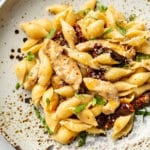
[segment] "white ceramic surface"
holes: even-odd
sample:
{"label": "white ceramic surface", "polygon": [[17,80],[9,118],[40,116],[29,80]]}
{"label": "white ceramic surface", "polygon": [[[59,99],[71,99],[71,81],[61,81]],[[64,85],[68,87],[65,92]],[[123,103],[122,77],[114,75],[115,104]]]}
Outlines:
{"label": "white ceramic surface", "polygon": [[[65,0],[67,1],[59,0],[7,0],[7,1],[0,10],[0,130],[5,138],[12,144],[15,146],[19,146],[22,150],[45,150],[49,145],[55,145],[50,148],[54,150],[62,149],[67,150],[83,149],[104,150],[123,150],[127,149],[134,150],[150,150],[150,118],[146,117],[143,123],[142,117],[137,117],[134,124],[134,128],[131,134],[127,137],[115,142],[110,139],[109,132],[107,137],[92,137],[88,136],[86,146],[79,148],[77,146],[77,141],[70,145],[64,146],[61,145],[52,141],[50,137],[46,134],[44,134],[45,130],[41,126],[34,113],[32,104],[25,103],[24,99],[29,96],[21,89],[17,91],[15,90],[15,86],[17,82],[14,72],[14,66],[18,61],[15,59],[10,60],[11,50],[12,49],[16,50],[13,54],[16,58],[16,56],[21,54],[17,52],[17,49],[21,46],[23,42],[24,34],[19,28],[19,24],[19,23],[23,21],[27,21],[36,18],[45,17],[50,18],[47,13],[45,9],[47,5],[58,3],[66,2],[73,3],[77,7],[85,0]],[[105,4],[111,4],[121,11],[125,13],[126,17],[130,14],[134,13],[142,19],[148,21],[148,25],[150,28],[150,2],[147,0],[101,0]],[[19,34],[15,34],[14,32],[17,28],[19,30]]]}

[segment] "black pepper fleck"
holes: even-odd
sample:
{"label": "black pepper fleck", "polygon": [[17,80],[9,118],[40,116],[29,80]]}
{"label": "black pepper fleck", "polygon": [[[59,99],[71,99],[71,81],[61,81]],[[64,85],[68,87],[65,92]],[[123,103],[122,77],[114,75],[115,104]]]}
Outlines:
{"label": "black pepper fleck", "polygon": [[23,38],[23,42],[26,42],[28,39],[27,38]]}
{"label": "black pepper fleck", "polygon": [[14,59],[14,55],[10,55],[10,59]]}
{"label": "black pepper fleck", "polygon": [[17,50],[18,53],[21,53],[21,49],[19,47]]}
{"label": "black pepper fleck", "polygon": [[14,53],[15,51],[15,49],[11,49],[11,52]]}
{"label": "black pepper fleck", "polygon": [[19,30],[17,28],[15,31],[15,34],[19,34]]}
{"label": "black pepper fleck", "polygon": [[25,98],[25,103],[28,103],[29,104],[31,100],[30,96],[29,98]]}

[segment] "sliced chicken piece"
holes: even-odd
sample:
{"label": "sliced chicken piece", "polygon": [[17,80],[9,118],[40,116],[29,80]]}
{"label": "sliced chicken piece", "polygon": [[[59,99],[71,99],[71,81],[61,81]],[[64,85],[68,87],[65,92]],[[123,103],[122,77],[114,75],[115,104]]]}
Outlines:
{"label": "sliced chicken piece", "polygon": [[45,51],[50,57],[53,68],[57,75],[63,80],[67,83],[71,85],[76,90],[78,89],[82,81],[82,76],[79,68],[76,62],[71,58],[63,54],[62,55],[63,49],[63,48],[56,43],[51,40],[50,39],[47,43],[47,47],[46,47]]}
{"label": "sliced chicken piece", "polygon": [[86,86],[89,90],[97,92],[106,99],[108,100],[107,104],[102,108],[102,111],[103,113],[108,115],[109,114],[113,114],[118,107],[119,107],[120,103],[120,101],[118,95],[118,91],[116,87],[110,82],[100,80],[91,78],[84,78],[83,80]]}

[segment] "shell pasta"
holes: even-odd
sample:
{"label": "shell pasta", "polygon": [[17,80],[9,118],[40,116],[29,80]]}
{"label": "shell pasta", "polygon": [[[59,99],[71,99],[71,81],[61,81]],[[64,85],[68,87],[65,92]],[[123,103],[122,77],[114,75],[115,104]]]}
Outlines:
{"label": "shell pasta", "polygon": [[83,133],[87,134],[98,135],[102,134],[107,136],[107,130],[113,128],[112,139],[116,140],[128,135],[132,129],[134,124],[134,116],[136,111],[150,104],[150,97],[147,101],[147,95],[150,95],[150,40],[150,32],[147,28],[145,23],[136,19],[131,21],[124,17],[122,13],[118,11],[112,6],[103,6],[99,1],[93,0],[88,0],[76,12],[71,5],[62,5],[58,4],[47,7],[48,12],[55,14],[51,20],[45,18],[32,20],[28,22],[23,22],[19,25],[26,34],[28,39],[22,46],[21,50],[25,55],[24,59],[17,64],[15,68],[15,72],[19,82],[23,86],[25,90],[31,91],[32,102],[36,109],[42,110],[45,118],[46,129],[52,134],[52,138],[60,143],[65,144],[71,143],[74,139]]}

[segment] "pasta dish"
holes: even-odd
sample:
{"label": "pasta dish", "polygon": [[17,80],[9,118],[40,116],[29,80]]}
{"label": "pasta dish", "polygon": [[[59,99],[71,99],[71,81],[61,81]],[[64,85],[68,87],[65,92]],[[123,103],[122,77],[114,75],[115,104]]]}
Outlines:
{"label": "pasta dish", "polygon": [[25,32],[28,37],[27,41],[23,44],[21,49],[25,56],[22,60],[17,63],[15,70],[19,83],[15,87],[23,86],[25,90],[31,91],[32,102],[37,116],[41,121],[46,129],[53,139],[63,144],[71,143],[75,138],[80,137],[79,146],[85,144],[86,134],[99,135],[107,135],[107,131],[112,128],[112,139],[116,140],[127,136],[133,128],[135,114],[141,114],[145,115],[149,112],[141,110],[150,104],[150,44],[149,40],[150,36],[150,32],[146,27],[145,21],[139,21],[134,13],[127,18],[112,6],[107,7],[95,0],[89,0],[75,12],[71,5],[62,5],[58,4],[49,6],[47,10],[54,15],[53,19],[49,19],[43,18],[21,23],[20,27]]}

